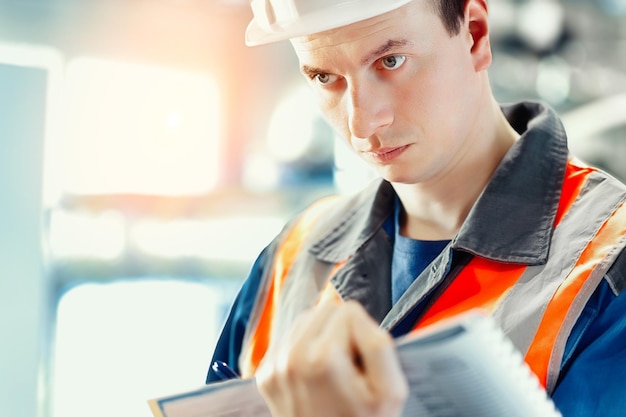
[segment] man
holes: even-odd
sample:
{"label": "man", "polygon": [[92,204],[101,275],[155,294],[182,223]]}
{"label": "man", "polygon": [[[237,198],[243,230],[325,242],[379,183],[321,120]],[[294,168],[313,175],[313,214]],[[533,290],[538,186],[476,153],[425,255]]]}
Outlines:
{"label": "man", "polygon": [[[568,153],[565,134],[555,112],[535,102],[501,108],[491,93],[487,71],[491,62],[487,0],[252,0],[254,16],[245,36],[249,45],[290,39],[305,77],[316,92],[325,117],[363,159],[383,177],[356,195],[321,201],[292,221],[258,258],[234,305],[215,351],[214,360],[224,361],[246,377],[255,376],[274,416],[398,416],[408,392],[393,346],[394,337],[476,307],[489,311],[520,350],[565,417],[623,415],[626,408],[626,295],[626,255],[622,254],[626,243],[626,188],[616,180],[573,159]],[[210,370],[207,383],[217,378]]]}

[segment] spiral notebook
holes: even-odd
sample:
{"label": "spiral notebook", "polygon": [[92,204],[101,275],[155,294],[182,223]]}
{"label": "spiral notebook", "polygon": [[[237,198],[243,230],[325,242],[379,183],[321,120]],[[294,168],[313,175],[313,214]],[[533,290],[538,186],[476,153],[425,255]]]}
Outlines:
{"label": "spiral notebook", "polygon": [[[404,408],[403,417],[560,417],[561,415],[520,354],[490,316],[473,311],[428,327],[398,339],[397,346],[400,362],[409,383],[410,393]],[[238,379],[204,386],[196,390],[148,400],[149,405],[155,417],[272,417],[255,384],[254,379]]]}

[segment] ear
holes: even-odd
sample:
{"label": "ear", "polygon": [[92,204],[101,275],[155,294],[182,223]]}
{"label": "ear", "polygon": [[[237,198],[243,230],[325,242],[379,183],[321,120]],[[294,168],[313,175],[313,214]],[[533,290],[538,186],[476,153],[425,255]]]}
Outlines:
{"label": "ear", "polygon": [[471,54],[476,72],[488,69],[492,61],[492,56],[489,35],[488,8],[486,0],[466,0],[464,12],[464,29],[471,39]]}

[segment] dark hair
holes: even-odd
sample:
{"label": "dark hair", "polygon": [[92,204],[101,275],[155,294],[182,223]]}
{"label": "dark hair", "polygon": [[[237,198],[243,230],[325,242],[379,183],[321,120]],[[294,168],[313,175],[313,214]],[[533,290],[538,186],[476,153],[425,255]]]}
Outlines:
{"label": "dark hair", "polygon": [[445,27],[451,36],[457,35],[460,31],[461,25],[464,19],[464,8],[466,0],[433,0],[435,6]]}

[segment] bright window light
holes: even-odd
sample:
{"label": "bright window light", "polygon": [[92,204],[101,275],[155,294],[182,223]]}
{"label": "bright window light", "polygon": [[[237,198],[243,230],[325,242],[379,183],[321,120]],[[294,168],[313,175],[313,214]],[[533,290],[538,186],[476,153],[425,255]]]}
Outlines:
{"label": "bright window light", "polygon": [[245,162],[243,166],[242,179],[243,184],[248,188],[258,192],[275,190],[280,183],[280,168],[276,161],[266,153],[259,152],[246,155]]}
{"label": "bright window light", "polygon": [[105,284],[85,284],[75,287],[64,295],[59,302],[56,341],[54,356],[52,417],[151,417],[147,403],[148,399],[198,387],[203,384],[219,329],[223,322],[226,306],[230,304],[234,295],[234,284],[210,287],[201,283],[165,280],[157,281],[120,282]]}
{"label": "bright window light", "polygon": [[520,35],[530,46],[539,50],[550,48],[557,42],[562,30],[564,18],[564,11],[563,6],[558,0],[530,0],[519,5],[517,19],[517,29]]}
{"label": "bright window light", "polygon": [[91,214],[56,210],[52,212],[50,220],[49,239],[50,247],[53,258],[92,258],[113,260],[121,256],[125,248],[126,233],[125,228],[125,219],[120,212],[112,210],[97,214]]}
{"label": "bright window light", "polygon": [[65,95],[64,139],[59,145],[56,164],[63,190],[78,194],[117,193],[133,193],[163,195],[191,195],[205,193],[215,187],[220,170],[220,120],[217,88],[213,80],[205,75],[158,67],[145,66],[88,58],[80,58],[70,62],[67,68]]}
{"label": "bright window light", "polygon": [[569,64],[563,59],[556,57],[551,57],[541,60],[538,64],[536,86],[538,94],[549,103],[560,104],[566,101],[570,93],[571,81]]}
{"label": "bright window light", "polygon": [[[152,255],[166,258],[183,257],[193,257],[214,260],[251,263],[260,252],[283,227],[286,219],[279,216],[267,216],[265,217],[237,217],[207,220],[178,220],[166,222],[151,220],[143,220],[136,223],[131,229],[130,236],[134,244],[145,253]],[[235,236],[239,238],[224,238],[228,236]]]}
{"label": "bright window light", "polygon": [[305,86],[301,86],[292,91],[287,97],[282,100],[273,113],[268,130],[268,147],[271,154],[280,162],[293,162],[304,155],[314,138],[313,126],[316,118],[321,117],[310,89]]}

